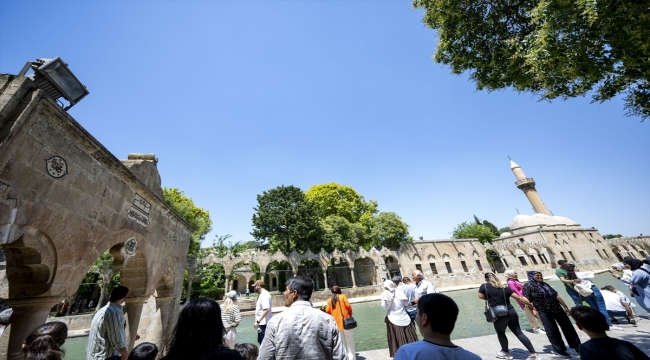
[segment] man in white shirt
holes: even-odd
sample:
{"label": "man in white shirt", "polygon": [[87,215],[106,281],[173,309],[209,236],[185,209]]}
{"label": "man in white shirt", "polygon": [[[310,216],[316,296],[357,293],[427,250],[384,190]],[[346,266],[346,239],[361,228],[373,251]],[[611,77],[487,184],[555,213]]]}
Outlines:
{"label": "man in white shirt", "polygon": [[273,359],[294,360],[302,359],[309,360],[342,360],[346,358],[346,353],[342,344],[342,340],[336,323],[333,317],[312,307],[310,301],[314,286],[310,278],[303,276],[298,276],[289,279],[286,283],[286,288],[284,293],[286,310],[269,320],[264,339],[260,346],[258,360],[269,360]]}
{"label": "man in white shirt", "polygon": [[406,306],[405,309],[409,315],[412,321],[414,320],[417,312],[417,309],[414,302],[415,296],[415,286],[407,276],[402,279],[402,284],[399,285],[398,288],[400,290],[406,295],[409,305]]}
{"label": "man in white shirt", "polygon": [[611,319],[615,321],[614,316],[624,316],[631,324],[636,324],[635,315],[630,305],[622,296],[618,294],[617,290],[613,286],[609,285],[604,287],[603,286],[601,293],[605,302],[606,310]]}
{"label": "man in white shirt", "polygon": [[264,280],[257,280],[254,285],[255,292],[259,294],[256,305],[256,313],[255,311],[256,320],[253,326],[257,330],[258,334],[257,339],[258,343],[261,344],[265,336],[266,329],[268,321],[272,318],[272,298],[270,294],[264,287]]}
{"label": "man in white shirt", "polygon": [[422,271],[418,270],[414,270],[412,273],[412,278],[415,283],[415,290],[414,288],[415,296],[414,303],[417,304],[419,298],[425,295],[435,293],[437,292],[433,284],[426,280],[424,278]]}
{"label": "man in white shirt", "polygon": [[427,360],[434,359],[457,360],[480,360],[480,357],[452,343],[450,339],[451,334],[455,326],[459,311],[458,307],[454,301],[446,295],[433,293],[435,294],[431,294],[423,295],[418,302],[415,322],[424,340],[400,346],[393,360]]}

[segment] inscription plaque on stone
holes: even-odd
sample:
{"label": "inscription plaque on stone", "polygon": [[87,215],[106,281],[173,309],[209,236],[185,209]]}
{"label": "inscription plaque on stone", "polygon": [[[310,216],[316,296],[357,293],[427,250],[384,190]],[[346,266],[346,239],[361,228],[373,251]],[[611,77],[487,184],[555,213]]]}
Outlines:
{"label": "inscription plaque on stone", "polygon": [[135,256],[136,249],[137,245],[137,240],[136,242],[135,238],[131,238],[126,241],[124,245],[120,250],[120,252],[123,256],[124,257],[123,266],[127,266],[128,261],[130,258]]}
{"label": "inscription plaque on stone", "polygon": [[60,178],[68,173],[67,169],[67,165],[66,161],[62,158],[58,156],[52,156],[51,158],[45,159],[46,163],[46,169],[49,175],[55,178]]}
{"label": "inscription plaque on stone", "polygon": [[149,215],[151,207],[151,204],[143,198],[143,197],[136,193],[135,196],[135,200],[134,198],[133,204],[141,210],[148,215]]}
{"label": "inscription plaque on stone", "polygon": [[133,206],[128,209],[127,210],[127,215],[130,220],[134,221],[140,225],[144,227],[148,227],[148,222],[149,220],[147,215],[142,212],[137,207]]}
{"label": "inscription plaque on stone", "polygon": [[128,218],[133,221],[144,227],[147,227],[149,220],[148,216],[151,208],[151,204],[147,201],[140,195],[136,193],[133,201],[133,205],[127,211]]}

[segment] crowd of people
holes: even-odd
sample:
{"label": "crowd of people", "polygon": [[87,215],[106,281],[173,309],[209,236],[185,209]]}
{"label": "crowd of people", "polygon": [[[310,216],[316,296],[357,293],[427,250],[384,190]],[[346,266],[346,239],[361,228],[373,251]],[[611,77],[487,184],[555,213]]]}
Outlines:
{"label": "crowd of people", "polygon": [[[253,326],[257,329],[259,346],[248,343],[237,343],[237,327],[241,321],[236,292],[227,292],[222,305],[211,299],[201,298],[190,301],[182,310],[164,351],[163,360],[198,359],[268,360],[273,359],[356,359],[353,330],[348,326],[354,310],[338,285],[331,288],[331,295],[322,311],[313,307],[311,301],[315,283],[310,277],[297,276],[287,280],[284,295],[286,310],[273,317],[271,296],[260,279],[253,286],[258,295]],[[516,271],[509,270],[504,273],[507,279],[504,283],[493,273],[485,273],[485,283],[478,289],[478,297],[486,303],[486,320],[492,321],[500,347],[495,358],[512,360],[505,329],[510,330],[529,352],[528,360],[541,359],[531,342],[521,329],[518,314],[510,299],[514,299],[527,317],[535,333],[547,335],[553,354],[570,358],[569,348],[583,359],[650,360],[648,356],[631,343],[608,336],[607,332],[617,328],[611,323],[622,316],[635,325],[640,319],[632,309],[633,304],[624,293],[609,285],[599,289],[567,262],[560,260],[558,274],[575,306],[570,309],[558,292],[545,282],[540,271],[527,271],[528,281],[522,285]],[[410,279],[397,276],[384,281],[380,304],[386,312],[385,318],[387,339],[390,356],[398,360],[446,359],[456,360],[478,360],[479,356],[454,344],[450,339],[460,311],[453,299],[437,292],[433,284],[425,280],[421,271],[414,270]],[[119,286],[111,291],[108,303],[96,312],[91,325],[86,351],[86,360],[152,360],[158,357],[159,349],[154,343],[142,342],[129,353],[127,349],[126,323],[122,306],[128,294],[127,287]],[[61,322],[49,322],[38,327],[27,336],[22,349],[25,359],[63,359],[64,353],[61,348],[67,337],[67,326]],[[612,267],[611,274],[629,288],[631,294],[650,315],[650,257],[644,260],[626,258]],[[573,318],[578,328],[590,337],[589,341],[582,343],[569,317]],[[418,341],[416,327],[423,339]]]}

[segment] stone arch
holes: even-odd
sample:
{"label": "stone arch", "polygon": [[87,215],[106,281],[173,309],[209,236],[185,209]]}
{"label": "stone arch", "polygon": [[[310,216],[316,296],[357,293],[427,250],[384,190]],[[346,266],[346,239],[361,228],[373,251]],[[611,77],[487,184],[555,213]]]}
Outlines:
{"label": "stone arch", "polygon": [[386,278],[389,279],[395,276],[402,276],[400,269],[400,265],[398,261],[394,256],[390,255],[386,255],[385,257],[384,255],[384,262],[386,266],[387,276]]}
{"label": "stone arch", "polygon": [[[264,280],[265,284],[272,284],[272,278],[276,278],[276,288],[273,290],[278,290],[282,292],[284,289],[286,281],[293,276],[293,268],[289,261],[282,259],[277,259],[270,262],[267,266],[265,270],[265,274]],[[269,288],[266,289],[273,291]]]}
{"label": "stone arch", "polygon": [[377,285],[376,270],[375,272],[376,267],[375,262],[369,257],[355,259],[354,266],[354,273],[357,286],[366,286]]}
{"label": "stone arch", "polygon": [[431,262],[435,262],[436,260],[435,256],[431,254],[430,253],[427,257],[428,261]]}
{"label": "stone arch", "polygon": [[312,259],[304,259],[299,263],[297,271],[297,276],[306,276],[311,278],[314,282],[314,289],[315,291],[319,290],[325,286],[325,283],[323,271],[319,261]]}
{"label": "stone arch", "polygon": [[418,260],[421,264],[422,260],[419,254],[414,254],[412,258],[412,262],[413,261],[415,262],[417,258],[417,262]]}
{"label": "stone arch", "polygon": [[348,262],[344,257],[336,256],[331,259],[327,269],[328,283],[329,287],[336,285],[343,287],[353,287],[353,282],[350,264]]}
{"label": "stone arch", "polygon": [[623,257],[619,250],[618,246],[614,245],[613,245],[611,246],[610,246],[613,253],[619,261],[622,261]]}
{"label": "stone arch", "polygon": [[[233,279],[238,275],[242,275],[245,279],[249,278],[253,280],[253,282],[261,278],[261,267],[257,262],[253,261],[245,260],[247,261],[241,261],[233,265],[230,275]],[[238,291],[243,293],[248,285],[248,281],[238,281],[238,286],[233,286],[232,290]],[[239,290],[243,288],[243,291]]]}
{"label": "stone arch", "polygon": [[230,289],[239,292],[245,293],[245,290],[248,285],[247,280],[245,276],[241,274],[234,274],[230,276],[232,280]]}
{"label": "stone arch", "polygon": [[465,256],[462,252],[459,252],[458,255],[457,255],[460,260],[464,260]]}
{"label": "stone arch", "polygon": [[110,250],[111,255],[114,257],[114,264],[120,264],[120,284],[129,288],[129,293],[127,297],[136,297],[143,296],[147,290],[148,272],[147,261],[141,248],[136,245],[132,254],[126,253],[123,250],[124,245],[133,238],[131,238],[124,242],[113,246]]}
{"label": "stone arch", "polygon": [[3,245],[6,259],[6,285],[0,289],[0,298],[9,299],[19,297],[30,297],[44,294],[52,287],[58,266],[58,254],[52,241],[46,233],[28,225],[23,234],[15,241]]}

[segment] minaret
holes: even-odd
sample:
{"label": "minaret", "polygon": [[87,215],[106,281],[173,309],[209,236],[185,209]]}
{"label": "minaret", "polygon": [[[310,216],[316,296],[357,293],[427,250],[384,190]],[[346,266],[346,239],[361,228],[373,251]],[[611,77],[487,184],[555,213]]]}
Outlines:
{"label": "minaret", "polygon": [[551,216],[553,215],[550,212],[535,189],[535,182],[533,178],[527,178],[520,166],[511,160],[510,163],[511,169],[518,180],[515,183],[515,185],[524,192],[536,213],[545,214]]}

